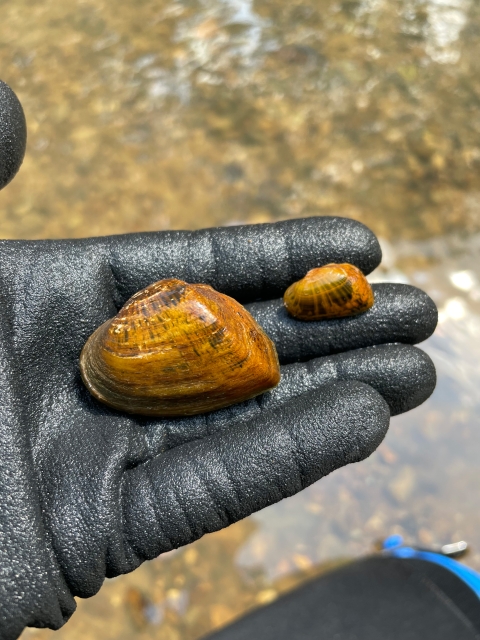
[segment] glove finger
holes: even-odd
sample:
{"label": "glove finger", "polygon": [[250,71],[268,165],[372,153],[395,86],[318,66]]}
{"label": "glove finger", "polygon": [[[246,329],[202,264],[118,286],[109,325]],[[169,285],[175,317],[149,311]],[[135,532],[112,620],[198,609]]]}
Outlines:
{"label": "glove finger", "polygon": [[339,467],[367,458],[385,437],[389,422],[389,409],[382,397],[369,386],[358,382],[339,382],[299,396],[286,405],[275,408],[250,421],[236,426],[227,432],[221,432],[176,448],[126,472],[123,494],[124,548],[128,570],[162,552],[190,543],[205,534],[222,528],[286,497],[291,496]]}
{"label": "glove finger", "polygon": [[25,153],[27,136],[25,116],[21,105],[17,97],[7,84],[0,80],[0,189],[6,186],[13,178],[22,164]]}
{"label": "glove finger", "polygon": [[295,363],[282,367],[282,379],[278,387],[262,397],[261,408],[264,403],[266,409],[279,406],[288,402],[293,398],[335,382],[355,380],[369,385],[380,393],[389,406],[391,416],[409,411],[426,401],[434,391],[436,383],[436,372],[433,362],[425,352],[411,345],[389,344],[360,349],[311,360],[306,363]]}
{"label": "glove finger", "polygon": [[288,315],[281,299],[254,303],[247,305],[248,310],[275,343],[281,364],[306,360],[317,357],[377,344],[397,342],[412,344],[421,342],[430,336],[435,329],[438,318],[436,306],[425,292],[409,285],[381,283],[373,286],[375,301],[373,307],[363,314],[346,318],[310,322],[298,321]]}
{"label": "glove finger", "polygon": [[411,410],[425,401],[433,392],[436,382],[436,373],[433,363],[426,353],[410,345],[390,344],[356,350],[315,359],[305,363],[298,363],[282,366],[282,376],[279,385],[271,391],[251,400],[209,414],[159,423],[152,421],[145,425],[150,445],[150,453],[152,457],[163,451],[180,446],[192,440],[204,438],[218,432],[232,430],[232,425],[260,418],[273,410],[287,405],[294,399],[306,393],[314,393],[326,385],[342,381],[358,381],[368,384],[381,394],[389,406],[391,415],[395,415]]}
{"label": "glove finger", "polygon": [[161,278],[176,277],[191,283],[205,283],[243,302],[280,296],[292,282],[304,276],[309,269],[331,262],[350,262],[366,273],[371,272],[381,261],[381,249],[373,233],[362,224],[345,218],[331,217],[313,217],[275,223],[186,231],[133,234],[108,238],[110,263],[122,296],[126,299],[145,286]]}

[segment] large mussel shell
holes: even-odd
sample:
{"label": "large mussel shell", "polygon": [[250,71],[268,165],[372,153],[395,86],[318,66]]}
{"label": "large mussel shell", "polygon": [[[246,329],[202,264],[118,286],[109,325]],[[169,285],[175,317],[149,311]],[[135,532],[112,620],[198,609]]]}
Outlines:
{"label": "large mussel shell", "polygon": [[87,341],[80,356],[81,375],[86,386],[97,399],[114,408],[132,413],[154,416],[185,416],[207,412],[249,399],[276,386],[281,378],[275,346],[247,311],[235,300],[203,284],[191,285],[176,279],[166,279],[153,284],[133,296],[116,315],[98,328]]}
{"label": "large mussel shell", "polygon": [[362,313],[369,309],[374,303],[374,295],[371,287],[364,275],[356,266],[347,263],[342,264],[330,264],[310,270],[303,279],[292,284],[286,291],[284,295],[284,303],[289,313],[294,317],[301,320],[318,320],[344,317]]}

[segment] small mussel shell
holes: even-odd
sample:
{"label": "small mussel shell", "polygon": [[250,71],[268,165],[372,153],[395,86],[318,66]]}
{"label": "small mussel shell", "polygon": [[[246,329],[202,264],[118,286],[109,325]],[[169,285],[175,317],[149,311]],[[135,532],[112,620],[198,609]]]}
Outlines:
{"label": "small mussel shell", "polygon": [[374,295],[371,287],[364,275],[358,268],[348,263],[342,264],[330,264],[310,270],[303,279],[292,284],[286,291],[284,295],[284,303],[290,315],[298,319],[309,321],[344,317],[366,312],[374,304]]}
{"label": "small mussel shell", "polygon": [[135,294],[114,317],[99,327],[86,342],[80,357],[80,368],[83,381],[94,397],[112,407],[126,412],[161,417],[192,415],[216,410],[251,398],[276,386],[281,378],[276,347],[242,305],[204,284],[191,285],[176,279],[166,279],[158,282]]}

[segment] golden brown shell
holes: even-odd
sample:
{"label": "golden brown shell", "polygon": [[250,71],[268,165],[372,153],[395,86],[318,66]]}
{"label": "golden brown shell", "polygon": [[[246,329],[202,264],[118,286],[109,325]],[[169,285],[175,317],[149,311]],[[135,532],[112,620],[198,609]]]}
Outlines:
{"label": "golden brown shell", "polygon": [[154,416],[184,416],[207,412],[249,399],[276,386],[281,378],[275,346],[247,311],[235,300],[203,284],[191,285],[176,279],[166,279],[153,284],[134,295],[114,317],[99,327],[86,342],[80,357],[80,367],[83,380],[90,392],[99,400],[114,408],[132,413]]}
{"label": "golden brown shell", "polygon": [[363,274],[358,268],[348,263],[342,264],[328,264],[322,267],[310,270],[303,279],[291,285],[284,294],[284,303],[289,313],[297,319],[306,320],[316,320],[345,317],[358,314],[366,311],[373,305],[374,299],[372,288]]}

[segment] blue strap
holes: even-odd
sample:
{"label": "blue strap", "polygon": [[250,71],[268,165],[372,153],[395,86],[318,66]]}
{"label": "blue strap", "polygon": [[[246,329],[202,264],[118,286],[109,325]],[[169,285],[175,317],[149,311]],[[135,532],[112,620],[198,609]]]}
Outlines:
{"label": "blue strap", "polygon": [[416,549],[408,546],[403,546],[403,538],[398,535],[392,535],[383,542],[384,554],[398,558],[411,559],[419,559],[435,563],[442,566],[456,575],[474,591],[479,599],[480,597],[480,574],[470,568],[443,554],[430,551]]}

